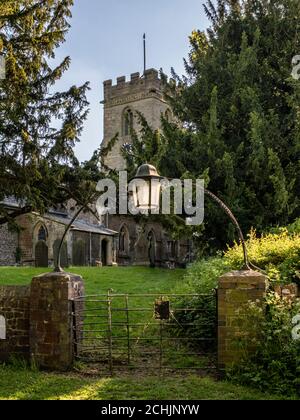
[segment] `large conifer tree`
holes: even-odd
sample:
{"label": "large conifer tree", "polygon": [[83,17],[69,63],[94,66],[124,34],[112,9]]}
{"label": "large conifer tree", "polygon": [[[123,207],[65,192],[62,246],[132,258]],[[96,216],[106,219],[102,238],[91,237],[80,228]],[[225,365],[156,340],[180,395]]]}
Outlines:
{"label": "large conifer tree", "polygon": [[[211,22],[208,32],[194,31],[190,37],[191,49],[186,65],[186,76],[180,78],[174,73],[174,79],[167,83],[167,97],[179,124],[163,121],[163,131],[158,138],[158,133],[151,133],[148,129],[143,137],[144,148],[136,142],[127,157],[131,164],[147,158],[159,167],[160,172],[170,177],[194,176],[206,178],[209,188],[229,204],[237,215],[245,232],[253,226],[260,231],[271,225],[284,225],[299,215],[300,179],[300,82],[292,77],[292,57],[300,53],[300,0],[219,0],[206,2],[205,10]],[[234,232],[218,208],[207,201],[205,238],[218,246],[232,240]],[[146,155],[152,142],[156,147],[152,157]]]}
{"label": "large conifer tree", "polygon": [[0,204],[0,224],[14,220],[15,216],[35,210],[43,212],[50,207],[63,202],[69,198],[83,197],[87,188],[80,188],[86,174],[75,157],[73,148],[79,138],[87,112],[86,92],[88,88],[88,84],[79,87],[73,86],[66,92],[55,92],[55,83],[70,66],[70,57],[65,58],[61,64],[56,67],[50,64],[55,57],[55,49],[61,45],[69,28],[69,22],[73,0],[0,0],[0,54],[5,57],[6,67],[6,78],[0,82],[0,203],[7,197],[14,196],[22,206],[14,212],[8,212],[4,206]]}

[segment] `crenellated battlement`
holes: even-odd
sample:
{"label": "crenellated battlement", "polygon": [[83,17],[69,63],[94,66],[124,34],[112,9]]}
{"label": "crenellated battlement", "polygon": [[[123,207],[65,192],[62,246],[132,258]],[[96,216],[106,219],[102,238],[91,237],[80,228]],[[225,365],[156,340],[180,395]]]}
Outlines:
{"label": "crenellated battlement", "polygon": [[136,112],[141,113],[145,118],[151,127],[156,130],[161,128],[161,116],[168,110],[169,106],[164,99],[162,81],[158,71],[154,69],[148,69],[143,75],[138,72],[131,74],[129,78],[122,76],[118,77],[116,81],[108,80],[104,82],[104,99],[102,103],[104,106],[104,134],[103,145],[107,146],[111,140],[118,134],[117,141],[105,158],[105,163],[109,168],[117,170],[122,170],[126,168],[126,164],[121,151],[123,145],[131,141],[131,137],[129,133],[127,116],[129,111],[133,118],[131,122],[136,132],[140,132],[140,124]]}
{"label": "crenellated battlement", "polygon": [[158,71],[154,69],[147,69],[143,75],[138,72],[132,73],[129,80],[126,79],[126,76],[121,76],[117,78],[117,82],[114,86],[112,79],[104,81],[104,100],[107,101],[126,95],[141,93],[147,91],[149,92],[161,94],[161,80]]}

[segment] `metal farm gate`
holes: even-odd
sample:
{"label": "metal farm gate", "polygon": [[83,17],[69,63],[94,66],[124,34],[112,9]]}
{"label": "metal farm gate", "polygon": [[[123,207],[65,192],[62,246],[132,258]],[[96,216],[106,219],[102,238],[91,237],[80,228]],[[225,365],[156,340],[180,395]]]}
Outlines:
{"label": "metal farm gate", "polygon": [[189,370],[201,373],[216,370],[217,333],[216,316],[217,307],[215,290],[209,294],[176,295],[168,294],[118,294],[108,291],[106,295],[86,296],[73,301],[74,354],[78,361],[95,364],[95,369],[112,373],[125,369],[130,370],[136,369],[150,374],[161,373],[165,371],[180,371]]}

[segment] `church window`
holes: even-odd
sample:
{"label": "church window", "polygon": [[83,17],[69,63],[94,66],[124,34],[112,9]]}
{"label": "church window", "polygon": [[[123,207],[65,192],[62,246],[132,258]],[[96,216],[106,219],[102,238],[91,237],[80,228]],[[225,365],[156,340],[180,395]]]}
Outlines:
{"label": "church window", "polygon": [[46,230],[44,226],[41,226],[38,232],[38,241],[46,241],[47,239],[47,234]]}
{"label": "church window", "polygon": [[131,109],[127,109],[124,113],[123,120],[123,135],[125,136],[129,136],[133,127],[133,113]]}
{"label": "church window", "polygon": [[127,252],[128,248],[128,232],[125,226],[123,226],[120,231],[119,238],[119,252],[123,253]]}

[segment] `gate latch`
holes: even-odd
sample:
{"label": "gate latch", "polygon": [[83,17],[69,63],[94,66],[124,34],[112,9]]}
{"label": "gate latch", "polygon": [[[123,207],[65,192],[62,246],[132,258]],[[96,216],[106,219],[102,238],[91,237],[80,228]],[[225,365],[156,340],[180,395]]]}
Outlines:
{"label": "gate latch", "polygon": [[155,303],[155,319],[158,320],[169,320],[170,318],[170,302],[168,301],[156,300]]}

